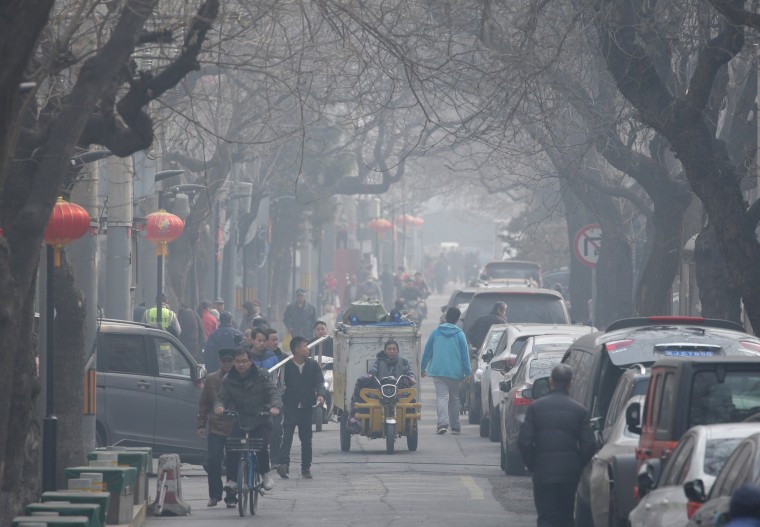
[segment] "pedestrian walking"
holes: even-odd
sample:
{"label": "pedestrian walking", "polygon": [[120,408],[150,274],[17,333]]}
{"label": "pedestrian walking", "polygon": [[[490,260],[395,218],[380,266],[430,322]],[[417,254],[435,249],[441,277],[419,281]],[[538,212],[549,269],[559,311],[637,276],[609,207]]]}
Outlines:
{"label": "pedestrian walking", "polygon": [[161,320],[160,325],[157,320],[158,316],[158,310],[157,306],[152,307],[144,312],[142,322],[155,326],[170,332],[178,338],[181,333],[181,328],[176,315],[169,307],[166,296],[163,292],[161,295],[162,307]]}
{"label": "pedestrian walking", "polygon": [[290,337],[300,336],[306,338],[310,338],[312,333],[313,326],[317,320],[315,307],[306,300],[306,294],[305,290],[300,288],[296,290],[296,300],[287,306],[283,315],[283,321],[288,330]]}
{"label": "pedestrian walking", "polygon": [[[200,438],[207,440],[207,461],[203,468],[207,471],[209,500],[206,507],[215,507],[222,499],[223,490],[222,475],[222,466],[224,461],[226,440],[230,433],[234,424],[234,420],[231,416],[217,415],[212,411],[225,375],[231,370],[234,363],[234,349],[223,349],[219,351],[220,368],[206,376],[200,398],[197,422],[197,433]],[[235,494],[228,490],[225,494],[224,499],[225,503],[235,505],[237,501]],[[230,468],[228,463],[227,470],[227,478],[230,479]]]}
{"label": "pedestrian walking", "polygon": [[242,333],[232,326],[232,317],[229,312],[225,312],[220,315],[220,326],[209,336],[204,348],[204,362],[208,371],[214,371],[220,368],[218,360],[220,350],[225,349],[230,349],[235,350],[242,341],[243,337]]}
{"label": "pedestrian walking", "polygon": [[567,394],[573,378],[573,369],[568,364],[558,364],[552,369],[550,379],[551,392],[528,407],[518,438],[518,446],[525,465],[533,474],[534,501],[538,516],[537,527],[571,527],[574,522],[574,504],[576,490],[583,468],[594,454],[595,442],[589,423],[589,412]]}
{"label": "pedestrian walking", "polygon": [[445,322],[436,327],[431,334],[426,343],[422,358],[421,365],[422,376],[430,375],[433,379],[436,391],[437,407],[437,435],[445,434],[450,426],[453,434],[459,434],[461,430],[459,419],[459,409],[460,401],[459,397],[460,385],[463,379],[471,374],[470,362],[467,344],[463,330],[456,325],[461,313],[457,307],[449,307],[445,315]]}
{"label": "pedestrian walking", "polygon": [[211,313],[211,303],[207,300],[202,300],[198,308],[197,312],[201,318],[205,336],[204,341],[218,328],[218,321]]}
{"label": "pedestrian walking", "polygon": [[280,451],[280,463],[276,470],[283,479],[289,479],[290,452],[295,428],[298,427],[298,433],[301,444],[301,473],[303,478],[311,480],[312,476],[310,469],[312,462],[312,419],[314,406],[323,404],[325,400],[324,378],[321,368],[314,359],[309,358],[310,352],[305,337],[294,337],[289,344],[293,356],[292,360],[285,364],[283,377],[285,389],[282,396],[284,412],[283,423],[283,435]]}
{"label": "pedestrian walking", "polygon": [[248,301],[242,304],[243,314],[243,318],[239,329],[244,332],[247,329],[257,328],[266,329],[270,326],[267,320],[263,315],[261,311],[261,306],[259,301],[255,300],[252,302]]}
{"label": "pedestrian walking", "polygon": [[725,525],[725,527],[760,527],[760,487],[750,484],[745,484],[738,487],[733,493],[729,505],[729,516],[732,520]]}
{"label": "pedestrian walking", "polygon": [[[280,449],[282,441],[282,428],[283,414],[272,417],[272,430],[270,446],[270,459],[272,466],[276,469],[280,463]],[[265,330],[267,337],[266,346],[266,350],[272,352],[277,358],[278,364],[287,359],[290,355],[286,353],[280,348],[278,332],[273,327]],[[283,370],[281,366],[274,374],[273,377],[279,391],[282,392],[284,386],[283,379]]]}

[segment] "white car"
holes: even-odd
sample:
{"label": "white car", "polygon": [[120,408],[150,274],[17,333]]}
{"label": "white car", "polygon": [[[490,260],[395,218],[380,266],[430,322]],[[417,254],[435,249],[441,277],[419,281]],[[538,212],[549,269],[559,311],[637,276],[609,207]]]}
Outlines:
{"label": "white car", "polygon": [[683,482],[699,479],[704,483],[705,494],[709,492],[720,470],[737,445],[745,438],[760,431],[760,423],[735,423],[731,424],[701,425],[691,428],[682,438],[659,475],[658,471],[659,459],[649,461],[642,468],[650,474],[655,487],[644,496],[630,514],[628,525],[644,527],[655,525],[663,527],[686,525],[689,521],[687,514],[687,506],[688,500],[684,492]]}
{"label": "white car", "polygon": [[499,442],[501,433],[499,407],[503,395],[499,388],[500,381],[509,379],[510,372],[516,371],[514,367],[517,354],[525,344],[529,337],[543,335],[564,335],[576,338],[597,330],[593,327],[567,324],[544,324],[517,323],[509,324],[506,332],[502,337],[492,359],[488,361],[484,360],[483,371],[481,375],[481,400],[482,416],[480,426],[480,437],[489,437],[492,442]]}
{"label": "white car", "polygon": [[483,357],[493,357],[498,346],[509,325],[507,324],[494,324],[491,327],[475,357],[471,360],[472,374],[471,381],[469,387],[469,411],[468,415],[470,424],[480,424],[482,416],[481,381],[483,372],[488,364]]}

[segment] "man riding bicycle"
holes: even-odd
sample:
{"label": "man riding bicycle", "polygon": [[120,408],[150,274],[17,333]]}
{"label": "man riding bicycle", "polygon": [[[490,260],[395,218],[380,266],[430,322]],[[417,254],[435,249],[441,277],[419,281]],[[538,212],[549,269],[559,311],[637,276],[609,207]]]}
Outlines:
{"label": "man riding bicycle", "polygon": [[[214,411],[218,416],[228,410],[234,410],[237,414],[237,421],[233,427],[229,438],[241,438],[245,436],[245,431],[249,431],[249,437],[260,438],[264,441],[264,449],[258,454],[259,470],[262,475],[264,490],[272,490],[274,485],[270,472],[270,464],[268,447],[272,428],[272,420],[270,415],[261,415],[262,412],[269,412],[273,415],[279,415],[282,407],[282,401],[279,393],[267,370],[253,364],[249,355],[247,346],[239,346],[235,352],[233,369],[225,376],[215,404]],[[236,490],[237,470],[240,452],[230,451],[227,460],[227,465],[230,469],[225,490]]]}

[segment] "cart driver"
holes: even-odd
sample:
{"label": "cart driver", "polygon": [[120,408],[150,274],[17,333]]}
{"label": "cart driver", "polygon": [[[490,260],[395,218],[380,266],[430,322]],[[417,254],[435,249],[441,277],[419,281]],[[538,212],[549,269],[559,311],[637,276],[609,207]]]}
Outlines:
{"label": "cart driver", "polygon": [[366,375],[362,376],[357,380],[351,402],[351,416],[348,422],[348,428],[353,431],[359,431],[359,424],[355,417],[356,412],[355,403],[360,400],[360,391],[364,388],[375,387],[375,383],[374,378],[380,379],[390,376],[398,378],[403,375],[407,377],[408,381],[404,380],[398,384],[400,388],[407,388],[416,384],[416,377],[408,360],[399,356],[399,347],[397,341],[390,339],[384,343],[384,349],[377,354],[375,362]]}

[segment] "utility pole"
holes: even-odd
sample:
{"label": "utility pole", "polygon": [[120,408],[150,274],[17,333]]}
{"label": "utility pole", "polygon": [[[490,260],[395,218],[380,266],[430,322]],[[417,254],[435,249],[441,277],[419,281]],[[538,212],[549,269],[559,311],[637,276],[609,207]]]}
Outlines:
{"label": "utility pole", "polygon": [[131,156],[124,158],[115,158],[108,161],[106,170],[108,183],[107,193],[108,197],[106,253],[106,285],[105,312],[107,317],[131,321],[132,316],[130,295],[131,275],[131,231],[133,218],[132,191],[132,180],[135,173]]}
{"label": "utility pole", "polygon": [[[97,251],[100,209],[98,202],[98,190],[99,184],[98,163],[92,161],[84,170],[86,176],[78,181],[71,194],[72,201],[82,206],[90,216],[91,234],[83,237],[70,245],[67,251],[76,283],[81,290],[85,299],[85,342],[84,350],[85,370],[84,374],[91,380],[90,370],[96,371],[97,366],[95,348],[95,341],[97,334],[98,306],[97,281],[98,255]],[[96,447],[96,414],[87,409],[95,409],[94,404],[86,404],[83,420],[85,450],[89,451]],[[95,151],[95,153],[111,154],[107,151]],[[89,393],[85,393],[86,399]]]}

